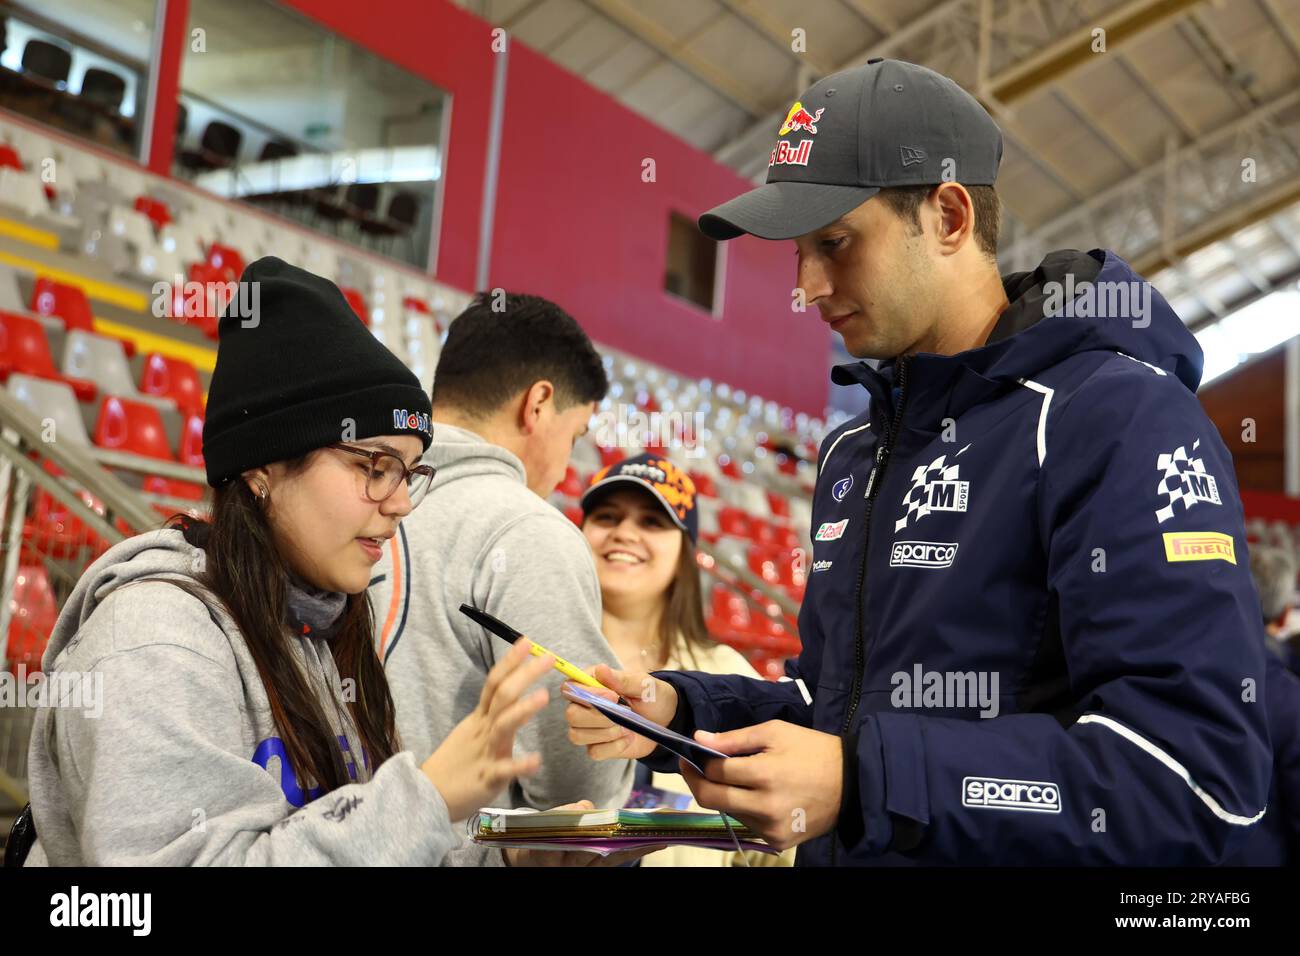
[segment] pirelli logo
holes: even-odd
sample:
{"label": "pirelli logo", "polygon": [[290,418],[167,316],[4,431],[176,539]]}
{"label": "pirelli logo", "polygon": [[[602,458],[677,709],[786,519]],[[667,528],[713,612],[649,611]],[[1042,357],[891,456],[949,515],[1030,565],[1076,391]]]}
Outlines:
{"label": "pirelli logo", "polygon": [[1230,535],[1214,532],[1172,532],[1163,534],[1166,557],[1168,562],[1223,560],[1236,565],[1234,542]]}

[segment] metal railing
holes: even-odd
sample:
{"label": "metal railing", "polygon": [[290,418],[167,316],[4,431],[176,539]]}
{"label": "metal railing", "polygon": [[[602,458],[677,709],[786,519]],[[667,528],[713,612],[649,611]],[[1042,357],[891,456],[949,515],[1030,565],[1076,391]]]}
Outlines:
{"label": "metal railing", "polygon": [[[0,671],[6,668],[16,582],[23,561],[42,563],[60,606],[88,562],[129,534],[161,524],[161,516],[148,504],[151,500],[171,506],[175,500],[186,511],[196,503],[145,495],[122,482],[106,466],[182,479],[202,481],[202,472],[134,456],[104,451],[73,443],[45,440],[45,421],[6,390],[0,389],[0,584]],[[0,709],[0,817],[27,802],[26,769],[28,741],[35,711],[30,707],[4,707]],[[41,494],[68,519],[65,528],[81,525],[76,532],[53,536],[34,519]]]}
{"label": "metal railing", "polygon": [[[100,465],[96,451],[70,442],[45,441],[43,421],[9,393],[0,388],[0,531],[4,565],[0,573],[0,637],[0,666],[4,666],[4,652],[11,614],[9,606],[23,551],[23,534],[38,493],[43,493],[86,531],[84,535],[59,542],[59,547],[40,555],[53,579],[65,584],[81,575],[81,559],[94,556],[96,545],[115,545],[129,534],[160,523],[160,515],[148,505],[148,499]],[[160,471],[161,462],[148,462],[148,471]]]}

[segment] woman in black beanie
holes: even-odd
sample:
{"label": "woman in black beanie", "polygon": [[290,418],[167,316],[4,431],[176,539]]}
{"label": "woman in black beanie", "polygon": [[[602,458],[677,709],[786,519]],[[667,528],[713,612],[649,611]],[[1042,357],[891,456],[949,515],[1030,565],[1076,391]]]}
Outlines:
{"label": "woman in black beanie", "polygon": [[430,443],[429,400],[413,374],[373,338],[332,283],[271,257],[251,263],[241,280],[240,294],[222,318],[204,435],[206,477],[215,490],[211,522],[189,521],[122,541],[88,568],[60,614],[43,663],[48,677],[75,681],[79,706],[41,708],[32,734],[29,776],[36,841],[28,865],[150,864],[154,865],[439,864],[457,840],[451,822],[464,819],[516,777],[537,771],[538,755],[513,756],[514,732],[545,704],[547,691],[527,688],[550,669],[551,658],[530,659],[523,641],[492,671],[477,707],[422,764],[399,747],[388,685],[372,644],[372,619],[366,589],[381,546],[428,489],[433,469],[418,463]]}

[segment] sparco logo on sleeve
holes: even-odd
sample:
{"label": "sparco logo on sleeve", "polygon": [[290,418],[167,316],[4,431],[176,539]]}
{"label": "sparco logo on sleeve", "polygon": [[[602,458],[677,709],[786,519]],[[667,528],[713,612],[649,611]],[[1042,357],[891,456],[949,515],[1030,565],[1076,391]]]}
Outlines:
{"label": "sparco logo on sleeve", "polygon": [[894,543],[891,550],[890,565],[894,567],[902,566],[924,568],[946,568],[952,565],[958,547],[957,543],[914,541],[900,541]]}
{"label": "sparco logo on sleeve", "polygon": [[968,807],[1054,813],[1061,813],[1061,800],[1058,786],[1053,783],[995,778],[965,777],[962,782],[962,804]]}

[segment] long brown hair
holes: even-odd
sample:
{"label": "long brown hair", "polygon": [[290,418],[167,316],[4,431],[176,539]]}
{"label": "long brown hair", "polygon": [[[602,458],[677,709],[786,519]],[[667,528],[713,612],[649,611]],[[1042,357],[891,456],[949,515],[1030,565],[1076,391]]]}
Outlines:
{"label": "long brown hair", "polygon": [[[236,479],[215,490],[210,523],[188,519],[171,519],[191,544],[205,551],[205,569],[197,576],[200,583],[220,600],[238,627],[256,664],[286,753],[303,790],[319,785],[323,793],[352,782],[337,741],[320,703],[290,651],[287,598],[291,570],[277,547],[266,514],[246,482]],[[372,772],[399,749],[394,705],[383,669],[373,645],[372,613],[367,593],[348,595],[341,626],[328,642],[341,680],[352,679],[356,692],[348,706]],[[302,470],[310,455],[285,463],[289,473]]]}
{"label": "long brown hair", "polygon": [[[676,652],[682,661],[689,655],[692,667],[698,668],[697,652],[716,645],[706,626],[700,575],[694,543],[687,532],[679,529],[682,543],[673,577],[664,595],[656,639],[659,655],[667,663]],[[645,486],[636,485],[631,488],[622,485],[621,490],[632,491],[657,514],[662,513],[663,503]],[[610,496],[606,491],[600,499],[593,499],[586,504],[583,519],[584,526],[599,505]]]}
{"label": "long brown hair", "polygon": [[681,530],[682,545],[674,577],[666,593],[664,607],[660,620],[659,640],[666,661],[672,655],[680,638],[683,662],[687,653],[690,657],[692,667],[699,667],[696,652],[712,647],[716,642],[711,638],[706,625],[700,576],[695,547],[687,533]]}

